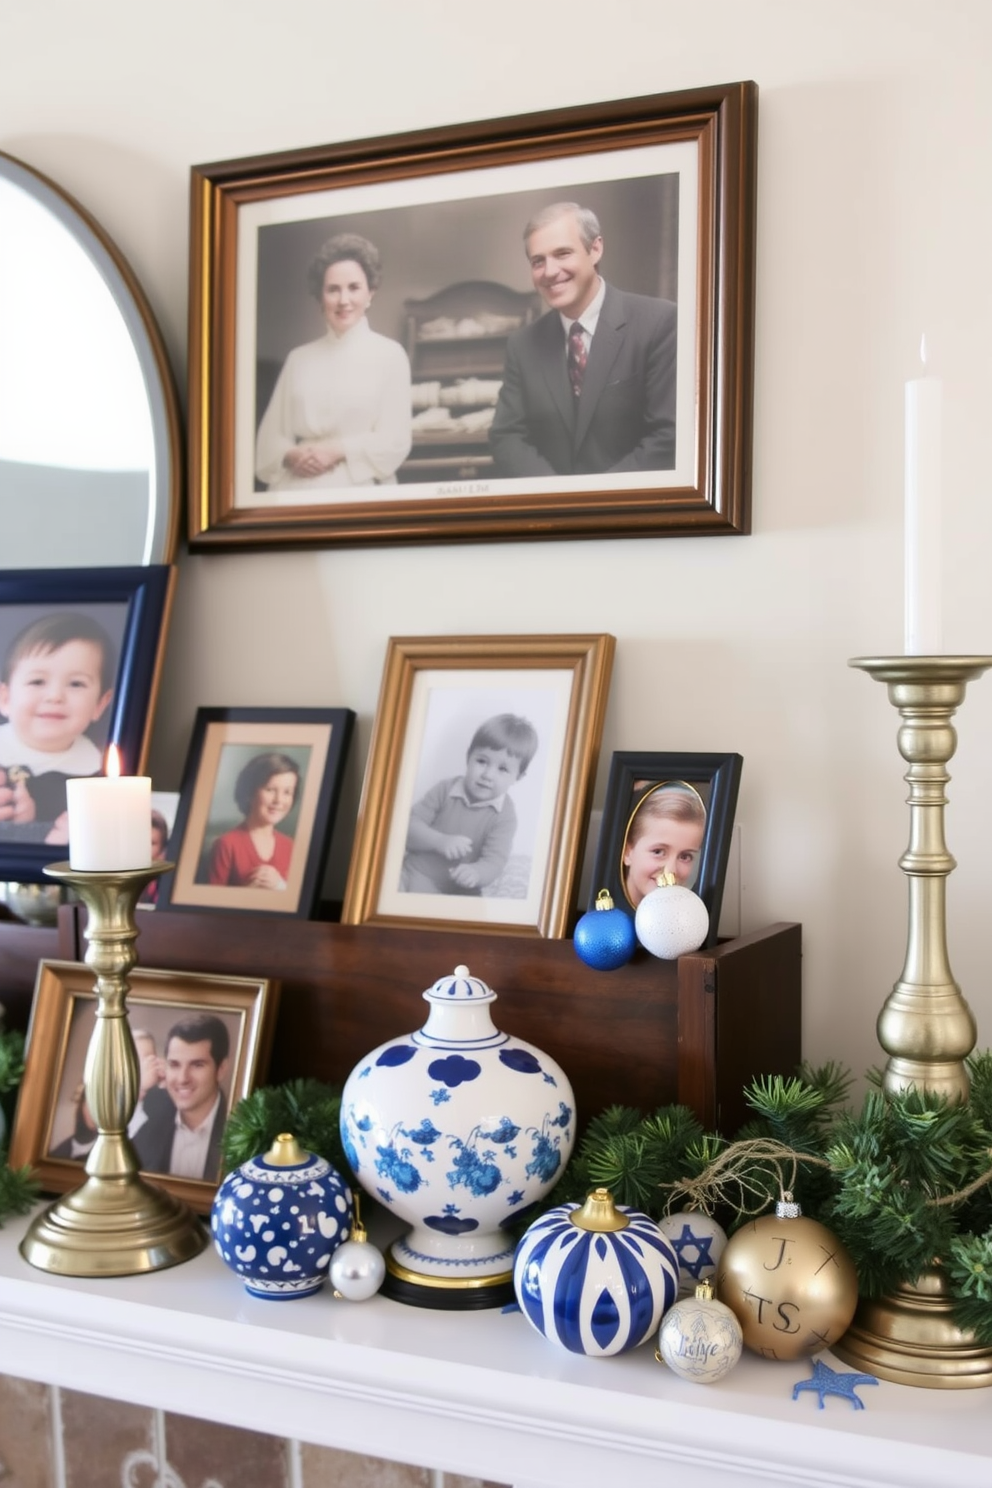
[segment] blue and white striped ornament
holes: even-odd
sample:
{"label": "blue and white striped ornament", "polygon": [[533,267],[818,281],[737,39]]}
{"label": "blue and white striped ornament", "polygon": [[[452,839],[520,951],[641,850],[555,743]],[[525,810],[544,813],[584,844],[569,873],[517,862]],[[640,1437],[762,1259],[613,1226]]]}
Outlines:
{"label": "blue and white striped ornament", "polygon": [[584,1205],[566,1204],[554,1208],[530,1225],[517,1248],[514,1264],[514,1289],[522,1312],[532,1326],[546,1338],[576,1353],[592,1357],[607,1357],[639,1346],[657,1331],[662,1317],[676,1300],[679,1278],[678,1257],[656,1223],[645,1213],[615,1205],[607,1189],[594,1190]]}

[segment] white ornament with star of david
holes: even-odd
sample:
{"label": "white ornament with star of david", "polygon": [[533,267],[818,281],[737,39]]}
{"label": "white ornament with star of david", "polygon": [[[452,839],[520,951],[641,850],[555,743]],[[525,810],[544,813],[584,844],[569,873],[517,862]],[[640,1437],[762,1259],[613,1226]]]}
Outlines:
{"label": "white ornament with star of david", "polygon": [[719,1223],[701,1211],[681,1211],[661,1218],[659,1225],[673,1247],[679,1260],[679,1296],[692,1296],[698,1283],[713,1278],[728,1238]]}

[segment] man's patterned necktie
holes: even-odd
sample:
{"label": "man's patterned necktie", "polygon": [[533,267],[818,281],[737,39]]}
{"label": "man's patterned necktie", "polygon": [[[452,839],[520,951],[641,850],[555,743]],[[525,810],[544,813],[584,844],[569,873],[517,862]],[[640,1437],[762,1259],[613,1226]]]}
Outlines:
{"label": "man's patterned necktie", "polygon": [[581,392],[583,378],[588,356],[583,330],[579,321],[572,323],[569,333],[568,346],[568,373],[573,394],[577,399]]}

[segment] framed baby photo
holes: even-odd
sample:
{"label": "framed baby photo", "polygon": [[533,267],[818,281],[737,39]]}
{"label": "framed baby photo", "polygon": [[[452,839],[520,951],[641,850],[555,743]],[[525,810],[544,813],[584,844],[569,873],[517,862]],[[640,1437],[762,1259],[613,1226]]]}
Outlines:
{"label": "framed baby photo", "polygon": [[657,886],[656,875],[666,871],[701,897],[709,913],[708,947],[716,942],[743,761],[739,754],[696,754],[616,752],[612,756],[600,834],[595,858],[590,908],[600,890],[607,889],[616,905],[633,917],[641,900]]}
{"label": "framed baby photo", "polygon": [[362,544],[748,532],[750,517],[758,89],[753,82],[740,82],[198,165],[191,171],[190,545],[195,551],[255,545]]}
{"label": "framed baby photo", "polygon": [[435,928],[561,937],[566,933],[577,888],[578,861],[589,813],[615,645],[612,635],[391,638],[388,645],[341,922],[409,926],[428,921]]}
{"label": "framed baby photo", "polygon": [[168,854],[176,868],[160,880],[159,908],[246,911],[310,918],[316,911],[354,717],[350,709],[200,708],[197,713]]}
{"label": "framed baby photo", "polygon": [[0,880],[42,883],[45,865],[68,858],[67,779],[102,774],[108,744],[118,746],[123,774],[141,774],[145,766],[176,572],[169,565],[131,568],[0,571]]}
{"label": "framed baby photo", "polygon": [[[199,1213],[207,1213],[222,1174],[221,1139],[229,1111],[266,1077],[280,985],[275,981],[136,968],[129,973],[127,1017],[137,1056],[140,1092],[127,1128],[140,1168]],[[44,1190],[61,1193],[80,1185],[97,1128],[85,1098],[84,1068],[97,1008],[92,971],[81,963],[43,960],[39,965],[26,1049],[25,1068],[12,1129],[9,1160],[13,1165],[31,1164]]]}

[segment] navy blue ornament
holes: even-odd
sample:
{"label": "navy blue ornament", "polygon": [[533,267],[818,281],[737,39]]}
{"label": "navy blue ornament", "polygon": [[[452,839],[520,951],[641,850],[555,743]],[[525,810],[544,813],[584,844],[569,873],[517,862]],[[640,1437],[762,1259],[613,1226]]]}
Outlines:
{"label": "navy blue ornament", "polygon": [[218,1189],[212,1206],[211,1227],[215,1248],[226,1264],[243,1280],[246,1290],[256,1297],[280,1300],[301,1297],[318,1291],[326,1278],[333,1253],[349,1238],[353,1216],[353,1195],[335,1168],[323,1158],[301,1150],[292,1134],[279,1134],[270,1150],[229,1173]]}
{"label": "navy blue ornament", "polygon": [[603,971],[616,969],[630,961],[637,945],[637,937],[632,919],[621,909],[616,908],[608,890],[602,889],[597,895],[595,908],[581,916],[575,928],[573,942],[577,955],[593,969]]}

